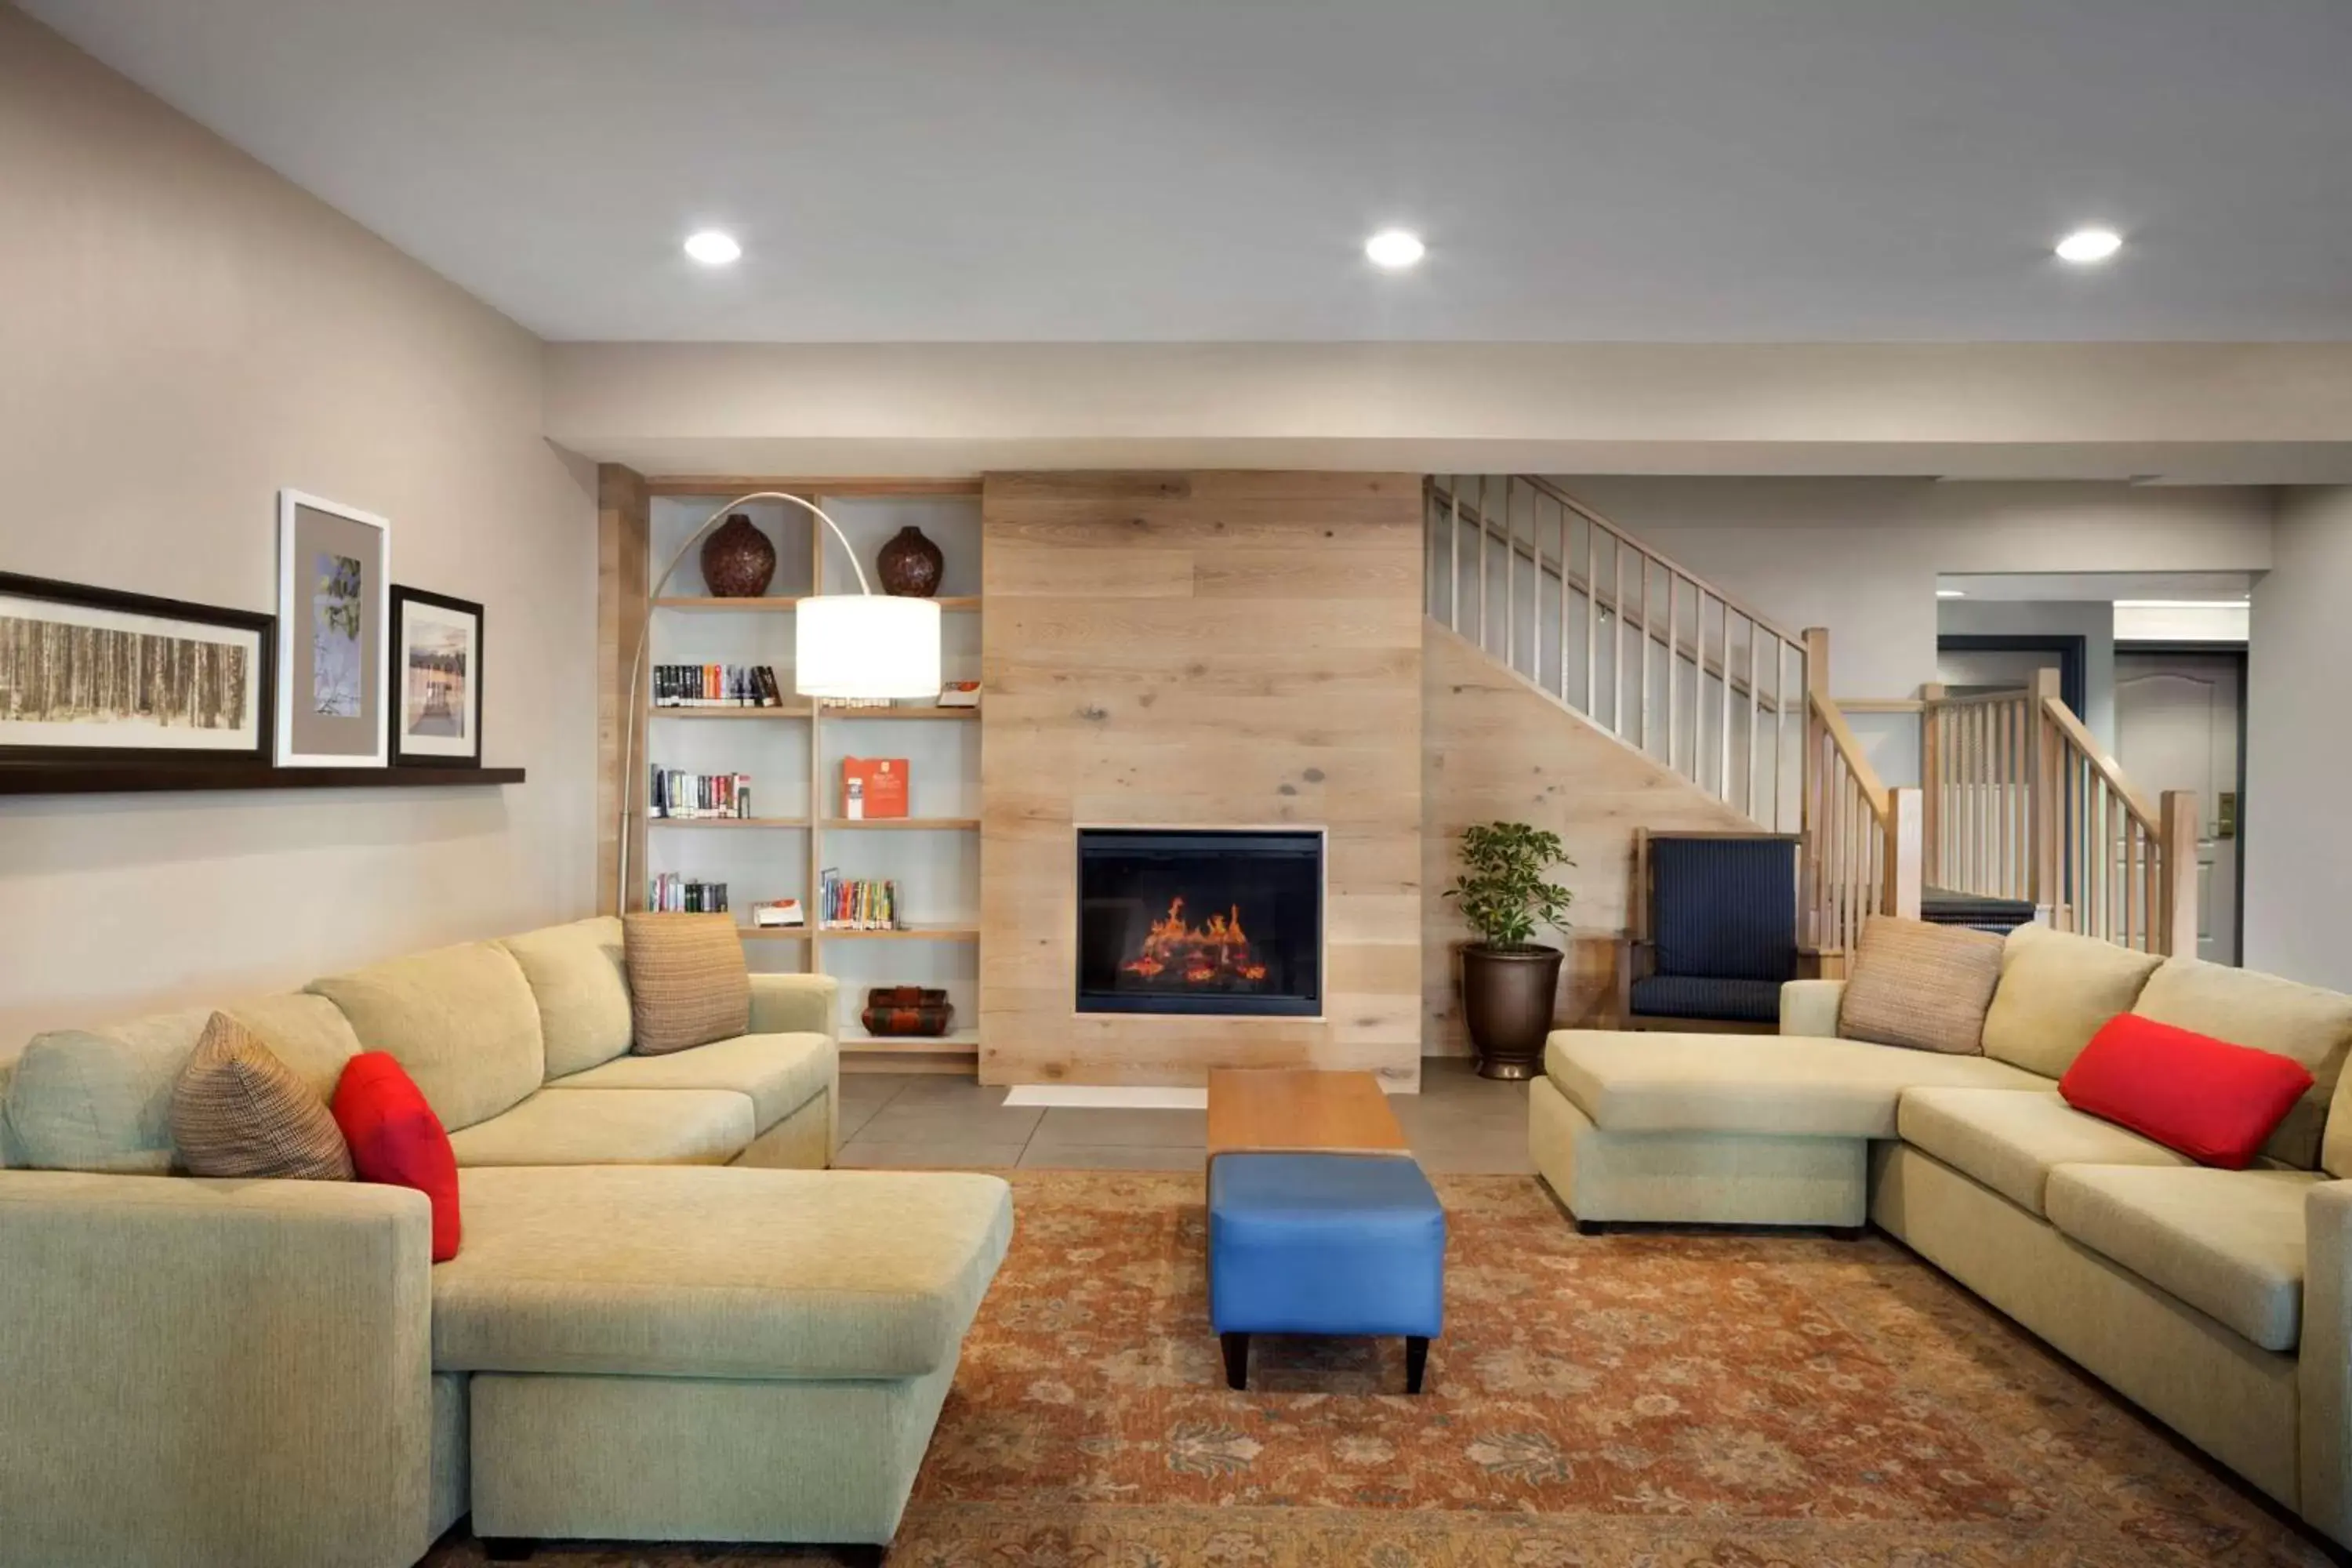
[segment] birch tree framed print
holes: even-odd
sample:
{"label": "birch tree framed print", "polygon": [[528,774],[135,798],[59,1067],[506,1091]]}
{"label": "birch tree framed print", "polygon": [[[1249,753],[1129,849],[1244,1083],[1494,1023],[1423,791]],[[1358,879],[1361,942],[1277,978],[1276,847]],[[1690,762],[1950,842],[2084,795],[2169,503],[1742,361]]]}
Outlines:
{"label": "birch tree framed print", "polygon": [[481,763],[481,718],[483,609],[478,604],[395,584],[392,589],[391,617],[395,689],[391,710],[390,759],[394,765],[479,766]]}
{"label": "birch tree framed print", "polygon": [[0,572],[0,758],[11,763],[68,765],[131,763],[169,754],[174,761],[205,759],[250,763],[269,760],[271,616]]}
{"label": "birch tree framed print", "polygon": [[380,517],[290,489],[279,491],[278,596],[275,762],[281,766],[383,766],[386,760],[389,668],[389,521]]}

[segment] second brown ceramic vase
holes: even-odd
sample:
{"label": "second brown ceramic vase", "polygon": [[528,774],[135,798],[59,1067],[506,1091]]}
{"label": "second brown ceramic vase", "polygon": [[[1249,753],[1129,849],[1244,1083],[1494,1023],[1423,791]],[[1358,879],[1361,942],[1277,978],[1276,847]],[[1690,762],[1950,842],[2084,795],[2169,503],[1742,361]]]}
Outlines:
{"label": "second brown ceramic vase", "polygon": [[698,555],[701,572],[709,595],[728,598],[762,596],[772,580],[778,562],[774,546],[744,513],[731,513],[723,524],[704,540]]}
{"label": "second brown ceramic vase", "polygon": [[911,525],[903,528],[881,547],[877,562],[883,592],[897,596],[932,597],[938,594],[943,574],[943,555],[938,545],[922,533],[919,528]]}

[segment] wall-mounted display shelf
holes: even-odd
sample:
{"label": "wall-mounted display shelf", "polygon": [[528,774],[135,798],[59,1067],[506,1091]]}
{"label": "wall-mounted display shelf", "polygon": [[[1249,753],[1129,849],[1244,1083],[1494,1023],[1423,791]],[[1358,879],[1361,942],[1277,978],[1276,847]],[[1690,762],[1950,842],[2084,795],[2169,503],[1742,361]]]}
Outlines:
{"label": "wall-mounted display shelf", "polygon": [[29,795],[211,791],[373,788],[421,788],[517,784],[526,782],[525,769],[478,767],[278,767],[263,763],[58,763],[0,762],[0,795]]}
{"label": "wall-mounted display shelf", "polygon": [[[902,908],[916,916],[894,931],[742,927],[753,969],[829,973],[840,984],[838,1030],[845,1062],[897,1071],[972,1071],[980,1050],[975,1030],[935,1037],[872,1037],[858,1020],[868,989],[911,984],[948,990],[961,1022],[978,1016],[978,808],[980,790],[978,710],[912,702],[887,708],[824,707],[797,701],[780,708],[650,706],[650,689],[632,695],[646,706],[640,774],[657,765],[696,773],[747,773],[757,818],[637,818],[630,824],[635,900],[650,878],[667,871],[727,884],[737,907],[780,897],[799,897],[814,921],[821,872],[896,881]],[[690,553],[662,597],[646,600],[644,586],[719,504],[761,489],[808,496],[841,523],[870,577],[881,546],[905,527],[919,527],[944,555],[943,679],[969,681],[980,677],[980,514],[978,481],[727,479],[641,480],[646,577],[637,580],[637,603],[652,626],[646,664],[770,665],[790,698],[795,618],[803,597],[856,590],[856,577],[838,541],[799,509],[771,501],[740,507],[775,545],[778,566],[764,595],[741,599],[709,596]],[[854,819],[842,815],[841,760],[878,755],[907,759],[913,789],[909,816]],[[645,776],[625,785],[642,804]],[[655,829],[738,829],[730,834]]]}

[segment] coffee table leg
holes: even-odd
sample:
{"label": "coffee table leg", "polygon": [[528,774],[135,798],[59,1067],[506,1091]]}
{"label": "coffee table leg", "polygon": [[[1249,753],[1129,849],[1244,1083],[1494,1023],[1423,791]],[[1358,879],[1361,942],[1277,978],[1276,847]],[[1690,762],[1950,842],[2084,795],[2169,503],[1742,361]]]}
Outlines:
{"label": "coffee table leg", "polygon": [[1245,1390],[1246,1386],[1250,1334],[1241,1332],[1227,1332],[1220,1336],[1229,1389]]}
{"label": "coffee table leg", "polygon": [[1430,1341],[1426,1336],[1407,1336],[1406,1343],[1407,1392],[1417,1395],[1422,1392]]}

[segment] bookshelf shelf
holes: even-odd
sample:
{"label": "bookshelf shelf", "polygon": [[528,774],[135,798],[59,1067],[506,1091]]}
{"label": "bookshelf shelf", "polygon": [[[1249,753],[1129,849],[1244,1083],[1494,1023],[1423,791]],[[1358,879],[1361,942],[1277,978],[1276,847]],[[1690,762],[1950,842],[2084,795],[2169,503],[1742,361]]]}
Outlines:
{"label": "bookshelf shelf", "polygon": [[975,942],[980,938],[980,929],[975,925],[918,922],[902,929],[887,930],[821,930],[816,933],[821,940]]}
{"label": "bookshelf shelf", "polygon": [[806,707],[757,708],[750,707],[722,707],[649,706],[646,711],[650,720],[671,719],[746,721],[771,721],[811,718],[812,710]]}
{"label": "bookshelf shelf", "polygon": [[649,819],[652,826],[661,828],[688,829],[806,829],[812,825],[806,817],[675,817],[655,816]]}
{"label": "bookshelf shelf", "polygon": [[[769,595],[729,598],[694,595],[668,595],[652,601],[656,609],[694,612],[739,613],[790,613],[805,595]],[[975,613],[981,608],[978,595],[938,596],[933,600],[944,613]]]}
{"label": "bookshelf shelf", "polygon": [[829,818],[822,823],[825,831],[845,830],[953,831],[976,830],[981,824],[978,818],[951,817],[855,818]]}
{"label": "bookshelf shelf", "polygon": [[976,1057],[981,1042],[977,1030],[959,1030],[939,1037],[878,1036],[866,1033],[861,1026],[853,1024],[845,1027],[838,1045],[845,1054],[928,1056],[949,1054]]}
{"label": "bookshelf shelf", "polygon": [[739,927],[739,933],[745,941],[772,942],[803,942],[808,940],[810,934],[806,928],[776,927],[763,928],[745,925]]}
{"label": "bookshelf shelf", "polygon": [[823,710],[822,717],[827,721],[976,721],[980,716],[978,708],[936,708],[903,707],[899,708],[869,708],[829,709]]}

